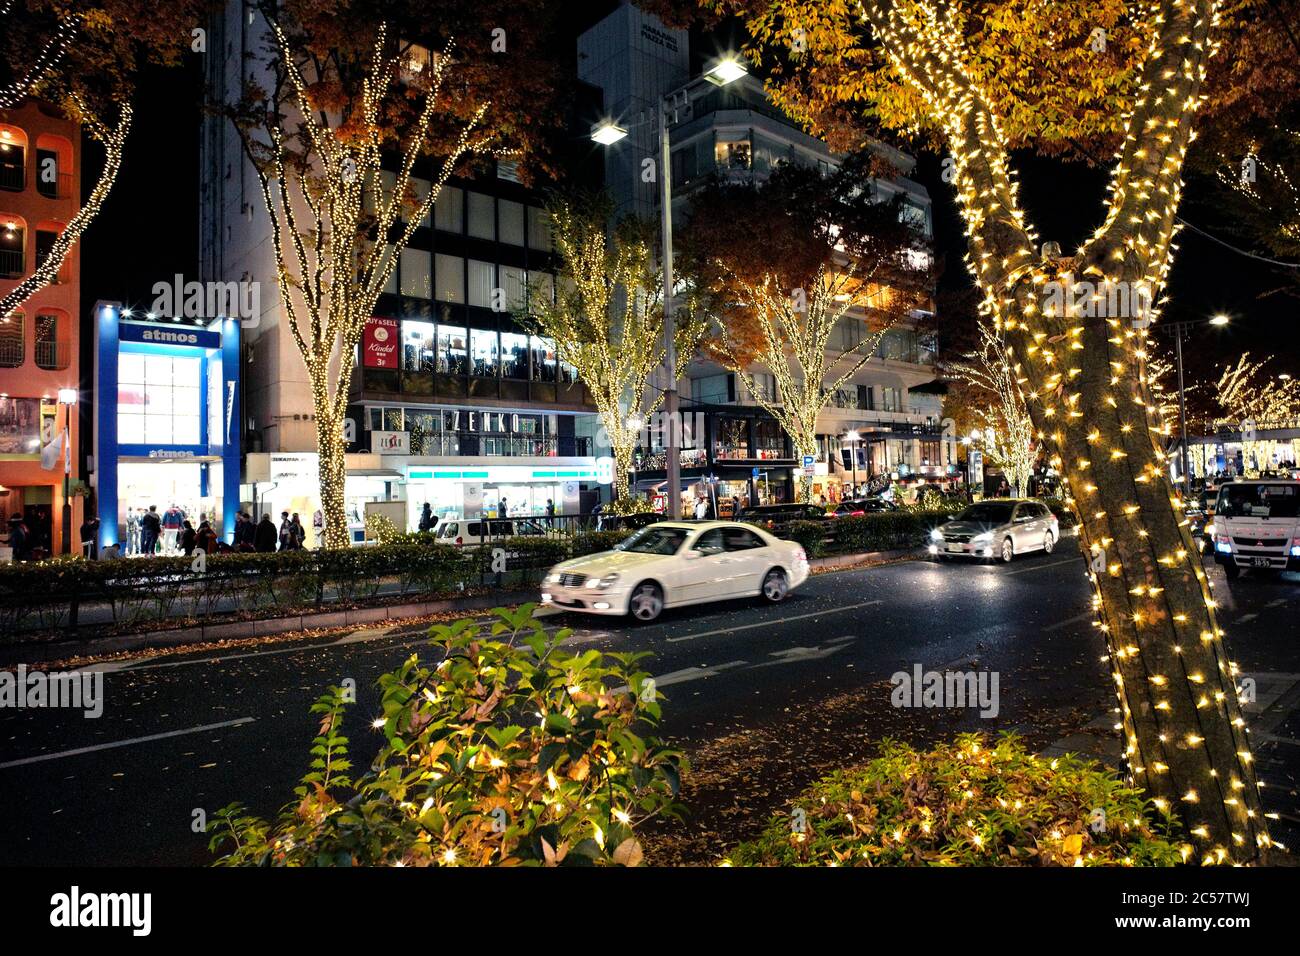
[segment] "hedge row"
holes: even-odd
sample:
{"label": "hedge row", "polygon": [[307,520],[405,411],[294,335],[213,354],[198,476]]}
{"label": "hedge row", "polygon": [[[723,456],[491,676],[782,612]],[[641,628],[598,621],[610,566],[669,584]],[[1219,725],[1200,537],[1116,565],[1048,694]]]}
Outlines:
{"label": "hedge row", "polygon": [[903,549],[926,544],[930,530],[952,517],[952,510],[919,511],[901,510],[853,517],[793,522],[781,530],[781,537],[799,542],[811,557],[835,554]]}
{"label": "hedge row", "polygon": [[[368,600],[384,590],[384,597],[453,596],[475,587],[535,584],[545,570],[561,560],[610,549],[627,535],[622,532],[586,532],[570,537],[516,537],[480,547],[460,548],[435,543],[432,534],[408,534],[377,546],[333,551],[299,551],[207,555],[201,568],[192,557],[127,558],[99,561],[72,558],[0,565],[0,640],[24,633],[53,633],[79,622],[125,631],[162,619],[199,619],[216,613],[283,612]],[[496,550],[504,551],[504,567]]]}

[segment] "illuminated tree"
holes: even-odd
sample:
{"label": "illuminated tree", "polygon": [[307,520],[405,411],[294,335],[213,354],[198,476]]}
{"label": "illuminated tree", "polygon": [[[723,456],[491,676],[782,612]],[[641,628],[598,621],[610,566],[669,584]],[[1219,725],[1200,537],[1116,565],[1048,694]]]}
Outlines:
{"label": "illuminated tree", "polygon": [[[405,245],[431,211],[446,180],[474,154],[523,150],[546,116],[534,82],[551,74],[545,69],[530,70],[529,27],[506,3],[395,3],[384,8],[391,19],[380,21],[369,3],[325,0],[258,3],[268,31],[264,78],[253,74],[237,103],[223,104],[257,173],[270,222],[280,296],[287,327],[308,371],[316,431],[325,547],[342,548],[350,543],[344,504],[346,471],[344,421],[357,352],[367,323]],[[463,40],[446,34],[434,48],[414,42],[458,25],[472,32]],[[416,189],[416,167],[432,169],[428,189]],[[544,34],[542,13],[534,10],[536,33]],[[380,169],[393,174],[386,184]]]}
{"label": "illuminated tree", "polygon": [[[688,224],[682,232],[682,267],[715,319],[703,351],[736,374],[755,402],[776,419],[791,439],[797,458],[817,454],[817,419],[841,388],[872,359],[886,331],[928,304],[933,262],[922,233],[909,223],[901,197],[887,198],[878,181],[898,175],[869,150],[846,157],[832,173],[794,163],[781,164],[761,182],[709,181],[693,195]],[[777,385],[772,393],[759,386],[754,375],[769,372]],[[811,499],[812,479],[803,475],[798,489],[801,501]]]}
{"label": "illuminated tree", "polygon": [[[104,150],[104,165],[90,194],[27,276],[0,297],[0,316],[8,317],[55,278],[73,247],[97,216],[120,172],[126,140],[132,125],[136,72],[142,62],[174,66],[191,47],[191,26],[202,21],[205,7],[203,0],[164,0],[144,6],[131,0],[102,0],[70,9],[68,4],[49,0],[10,0],[0,4],[0,17],[4,70],[0,72],[0,109],[14,108],[30,97],[54,104]],[[36,169],[37,178],[58,172],[54,167]]]}
{"label": "illuminated tree", "polygon": [[1243,464],[1249,470],[1256,471],[1267,467],[1277,443],[1258,438],[1258,431],[1271,428],[1289,427],[1300,419],[1300,382],[1291,377],[1283,378],[1269,373],[1264,362],[1251,361],[1249,353],[1244,353],[1234,365],[1224,367],[1213,387],[1213,394],[1217,396],[1220,415],[1216,424],[1223,424],[1241,432]]}
{"label": "illuminated tree", "polygon": [[979,443],[990,460],[1001,468],[1015,494],[1026,494],[1038,455],[1034,442],[1035,434],[1021,390],[1024,380],[1019,365],[1008,352],[1001,332],[985,320],[978,325],[979,341],[977,349],[965,356],[965,360],[952,365],[945,371],[970,388],[963,397],[972,408],[981,434]]}
{"label": "illuminated tree", "polygon": [[[559,279],[553,299],[534,288],[527,311],[518,317],[538,335],[554,340],[558,359],[574,368],[591,396],[615,460],[614,498],[626,498],[637,440],[664,399],[664,391],[653,379],[665,360],[662,275],[654,265],[643,225],[626,219],[607,235],[609,204],[605,199],[557,199],[549,206],[553,242],[560,261]],[[688,305],[678,312],[675,336],[678,378],[686,368],[706,325],[688,297]]]}
{"label": "illuminated tree", "polygon": [[[1147,3],[1049,4],[1013,2],[939,4],[922,0],[737,0],[758,42],[779,65],[771,83],[776,99],[816,127],[852,118],[841,132],[852,137],[855,119],[922,131],[944,145],[968,235],[970,268],[983,294],[985,316],[1002,332],[1021,369],[1029,414],[1068,484],[1081,520],[1080,542],[1090,560],[1100,627],[1108,642],[1129,771],[1162,808],[1181,816],[1193,841],[1186,853],[1206,862],[1256,861],[1270,844],[1237,689],[1207,580],[1177,492],[1169,485],[1166,453],[1156,445],[1149,395],[1142,384],[1145,328],[1159,317],[1158,294],[1169,271],[1184,164],[1209,60],[1216,48],[1217,4],[1211,0],[1155,0]],[[1092,236],[1069,256],[1036,236],[1021,206],[1008,154],[1019,145],[1061,152],[1073,137],[1116,144],[1105,219]]]}

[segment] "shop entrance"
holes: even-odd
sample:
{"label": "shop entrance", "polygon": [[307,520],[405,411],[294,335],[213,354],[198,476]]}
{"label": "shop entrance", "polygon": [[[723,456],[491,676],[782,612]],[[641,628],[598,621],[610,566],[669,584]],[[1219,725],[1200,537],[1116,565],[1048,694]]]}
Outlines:
{"label": "shop entrance", "polygon": [[[187,520],[197,531],[202,521],[208,521],[215,532],[224,537],[222,525],[222,498],[212,493],[221,489],[221,463],[193,461],[120,462],[118,469],[118,524],[125,533],[117,540],[124,542],[128,554],[139,553],[139,528],[142,517],[153,505],[163,526],[156,552],[167,554],[179,554],[182,525]],[[203,472],[206,466],[208,472],[205,482]]]}

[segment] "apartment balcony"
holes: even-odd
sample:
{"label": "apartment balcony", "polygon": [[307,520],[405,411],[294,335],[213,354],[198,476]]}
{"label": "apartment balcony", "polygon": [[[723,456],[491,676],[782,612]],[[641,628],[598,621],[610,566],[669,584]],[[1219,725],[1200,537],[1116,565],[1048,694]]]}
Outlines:
{"label": "apartment balcony", "polygon": [[22,251],[14,249],[0,249],[0,279],[21,279],[25,276],[24,257]]}
{"label": "apartment balcony", "polygon": [[63,370],[69,367],[71,354],[71,344],[64,342],[38,342],[35,346],[35,353],[36,363],[39,368],[49,370]]}

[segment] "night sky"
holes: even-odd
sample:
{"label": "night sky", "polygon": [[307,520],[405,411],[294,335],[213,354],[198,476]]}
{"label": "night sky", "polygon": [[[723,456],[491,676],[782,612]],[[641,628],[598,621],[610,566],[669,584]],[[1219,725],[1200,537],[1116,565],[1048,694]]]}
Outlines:
{"label": "night sky", "polygon": [[[98,298],[117,299],[129,304],[146,305],[152,300],[151,286],[178,273],[197,278],[199,203],[198,155],[202,73],[197,55],[182,69],[146,71],[141,78],[136,118],[120,177],[98,218],[83,239],[81,284],[84,317]],[[1300,372],[1300,299],[1283,295],[1260,298],[1261,294],[1285,283],[1274,268],[1235,253],[1185,229],[1171,275],[1167,319],[1196,319],[1227,311],[1234,319],[1229,329],[1208,327],[1194,332],[1184,348],[1189,378],[1195,379],[1248,350],[1257,358],[1277,354],[1274,371]],[[1042,238],[1057,240],[1067,252],[1100,222],[1107,172],[1102,170],[1024,155],[1016,156],[1025,205]],[[939,156],[922,154],[917,174],[933,197],[936,251],[948,264],[941,286],[950,288],[971,283],[960,260],[966,245],[950,187],[939,178]],[[698,61],[734,43],[734,33],[693,36],[693,52]],[[85,151],[82,194],[89,193],[103,155],[92,143]],[[574,36],[617,4],[603,1],[589,6],[586,16],[572,22]],[[1184,202],[1183,215],[1191,222],[1215,234],[1204,209]],[[575,56],[572,42],[558,54]]]}

